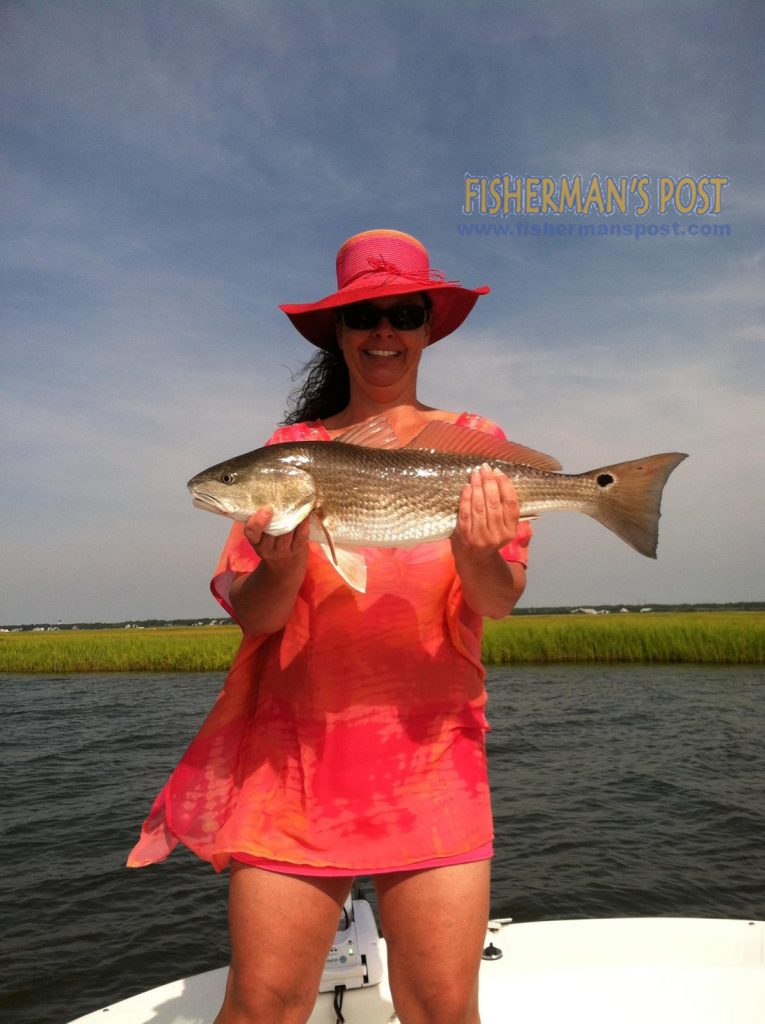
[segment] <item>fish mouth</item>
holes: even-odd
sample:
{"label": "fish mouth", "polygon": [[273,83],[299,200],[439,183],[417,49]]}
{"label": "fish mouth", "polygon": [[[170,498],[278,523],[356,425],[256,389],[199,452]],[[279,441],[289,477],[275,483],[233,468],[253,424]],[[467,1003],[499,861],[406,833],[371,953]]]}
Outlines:
{"label": "fish mouth", "polygon": [[230,515],[231,509],[227,503],[208,493],[195,490],[191,490],[192,496],[192,504],[195,508],[226,516]]}

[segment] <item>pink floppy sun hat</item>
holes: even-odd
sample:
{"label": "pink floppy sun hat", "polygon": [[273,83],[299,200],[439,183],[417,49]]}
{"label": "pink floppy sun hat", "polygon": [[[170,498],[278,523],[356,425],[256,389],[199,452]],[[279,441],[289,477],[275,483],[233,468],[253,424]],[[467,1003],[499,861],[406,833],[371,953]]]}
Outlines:
{"label": "pink floppy sun hat", "polygon": [[479,297],[491,291],[486,285],[473,290],[462,287],[458,281],[448,281],[442,272],[431,269],[427,250],[417,239],[405,233],[393,230],[377,229],[354,235],[341,246],[336,259],[338,291],[314,303],[280,305],[295,327],[307,340],[322,348],[331,347],[336,338],[336,312],[342,306],[383,297],[426,292],[432,304],[430,319],[430,344],[455,331],[467,317]]}

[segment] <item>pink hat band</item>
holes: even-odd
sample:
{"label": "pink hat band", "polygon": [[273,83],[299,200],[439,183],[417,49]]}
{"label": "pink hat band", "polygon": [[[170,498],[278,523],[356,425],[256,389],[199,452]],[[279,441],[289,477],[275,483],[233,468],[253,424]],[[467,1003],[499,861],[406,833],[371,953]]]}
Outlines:
{"label": "pink hat band", "polygon": [[393,279],[397,281],[401,280],[418,284],[425,289],[431,285],[444,283],[445,279],[443,272],[427,268],[423,270],[411,270],[403,268],[385,257],[379,256],[368,256],[365,266],[361,266],[354,273],[346,273],[346,268],[342,267],[343,273],[338,270],[338,288],[342,290],[368,286],[377,281],[382,288]]}
{"label": "pink hat band", "polygon": [[425,284],[434,280],[443,280],[445,276],[436,272],[432,279],[427,251],[410,236],[402,236],[393,232],[384,238],[385,245],[381,245],[381,232],[368,232],[350,239],[342,246],[337,255],[336,266],[338,288],[343,289],[362,276],[366,278],[379,274],[410,278]]}
{"label": "pink hat band", "polygon": [[489,288],[465,289],[456,281],[447,281],[443,272],[431,269],[427,250],[416,238],[399,231],[379,229],[355,235],[346,241],[337,254],[336,264],[338,291],[315,303],[280,306],[303,336],[320,347],[331,347],[336,340],[335,313],[341,306],[356,302],[394,295],[427,292],[432,304],[431,312],[430,339],[432,343],[452,332],[463,322],[480,295],[488,293]]}

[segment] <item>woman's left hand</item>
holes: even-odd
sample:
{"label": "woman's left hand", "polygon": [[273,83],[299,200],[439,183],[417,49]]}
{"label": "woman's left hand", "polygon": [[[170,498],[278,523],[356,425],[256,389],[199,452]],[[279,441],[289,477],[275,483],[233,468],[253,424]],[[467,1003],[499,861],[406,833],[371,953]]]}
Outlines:
{"label": "woman's left hand", "polygon": [[519,503],[513,483],[505,474],[484,464],[480,470],[472,473],[470,483],[464,486],[460,499],[456,530],[452,537],[452,546],[455,557],[464,556],[480,559],[490,557],[511,541],[516,533],[519,516]]}
{"label": "woman's left hand", "polygon": [[501,618],[510,613],[524,590],[526,578],[523,565],[517,562],[506,562],[499,551],[515,537],[519,516],[519,504],[514,485],[506,475],[485,465],[471,475],[471,482],[464,487],[460,500],[456,529],[451,539],[452,550],[458,575],[461,579],[464,602],[478,615]]}

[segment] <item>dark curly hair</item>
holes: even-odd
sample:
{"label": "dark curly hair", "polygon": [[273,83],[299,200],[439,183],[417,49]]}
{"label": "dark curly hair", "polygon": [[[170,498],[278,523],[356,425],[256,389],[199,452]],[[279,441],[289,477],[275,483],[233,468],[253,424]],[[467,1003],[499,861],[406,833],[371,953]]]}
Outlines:
{"label": "dark curly hair", "polygon": [[[283,426],[327,418],[345,409],[350,400],[350,379],[346,363],[337,342],[333,342],[332,347],[320,350],[292,379],[304,378],[302,383],[288,394]],[[424,306],[430,312],[433,303],[427,293],[421,293]]]}
{"label": "dark curly hair", "polygon": [[320,350],[302,369],[295,377],[304,378],[302,383],[288,395],[283,425],[287,425],[327,418],[341,411],[348,405],[350,398],[350,381],[347,366],[338,344],[334,342],[331,348]]}

